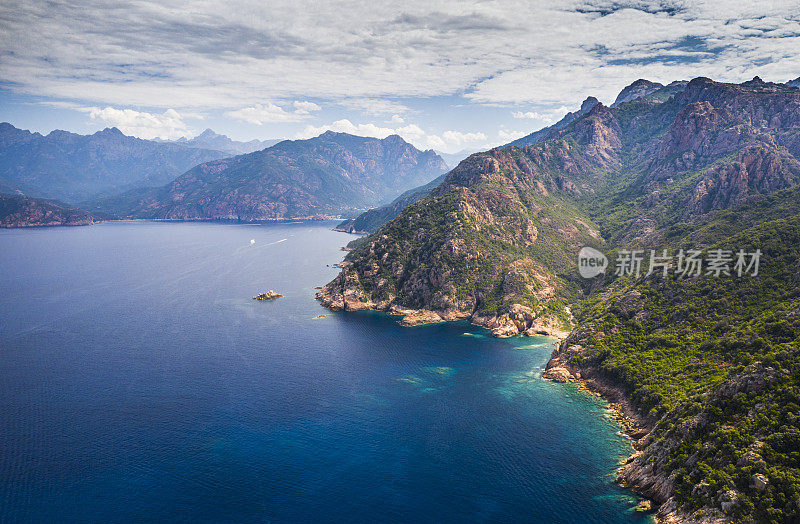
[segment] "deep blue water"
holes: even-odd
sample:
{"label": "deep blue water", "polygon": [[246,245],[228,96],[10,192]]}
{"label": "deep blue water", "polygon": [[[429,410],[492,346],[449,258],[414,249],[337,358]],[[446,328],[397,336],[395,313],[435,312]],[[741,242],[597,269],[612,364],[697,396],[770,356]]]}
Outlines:
{"label": "deep blue water", "polygon": [[[0,231],[0,521],[117,522],[125,521],[242,522],[643,522],[646,518],[631,511],[638,499],[612,483],[617,462],[632,450],[614,422],[605,417],[605,403],[571,385],[552,384],[539,378],[553,345],[547,338],[496,340],[464,322],[403,329],[390,316],[374,313],[335,313],[323,310],[313,298],[314,287],[331,280],[349,235],[329,231],[330,224],[243,225],[139,222],[102,224],[89,227]],[[273,288],[286,296],[273,302],[256,302],[249,297]]]}

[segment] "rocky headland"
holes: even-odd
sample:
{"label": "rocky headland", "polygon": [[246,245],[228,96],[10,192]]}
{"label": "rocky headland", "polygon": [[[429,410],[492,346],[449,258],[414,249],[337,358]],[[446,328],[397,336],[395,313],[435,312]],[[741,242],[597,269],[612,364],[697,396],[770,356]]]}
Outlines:
{"label": "rocky headland", "polygon": [[[621,468],[618,480],[652,499],[663,522],[789,522],[800,519],[800,464],[793,458],[800,441],[800,385],[800,273],[800,91],[790,85],[753,80],[736,85],[698,78],[664,85],[640,80],[622,93],[614,107],[591,103],[562,128],[553,128],[520,147],[510,146],[472,155],[449,172],[441,184],[370,235],[351,246],[338,276],[316,294],[326,308],[345,310],[372,309],[400,315],[404,325],[467,319],[499,336],[546,334],[562,338],[543,376],[555,381],[576,381],[609,399],[638,450]],[[600,249],[612,260],[624,250],[676,251],[683,249],[760,252],[764,257],[758,278],[668,275],[616,274],[611,270],[590,280],[578,277],[577,254],[583,245]]]}

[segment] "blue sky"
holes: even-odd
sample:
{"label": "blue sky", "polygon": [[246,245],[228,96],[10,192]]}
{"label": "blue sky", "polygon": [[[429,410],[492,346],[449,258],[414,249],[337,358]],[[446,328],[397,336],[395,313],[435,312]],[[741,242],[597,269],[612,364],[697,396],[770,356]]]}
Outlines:
{"label": "blue sky", "polygon": [[763,2],[695,1],[485,1],[323,2],[302,0],[258,2],[204,0],[195,2],[90,0],[53,2],[9,0],[0,15],[0,120],[45,133],[57,128],[87,134],[111,125],[140,138],[192,136],[208,128],[240,140],[256,138],[306,138],[329,129],[379,137],[396,132],[417,146],[450,152],[498,145],[554,122],[591,94],[609,105],[624,86],[640,77],[662,82],[704,76],[737,83],[758,75],[766,80],[783,82],[800,76],[800,4],[796,0]]}

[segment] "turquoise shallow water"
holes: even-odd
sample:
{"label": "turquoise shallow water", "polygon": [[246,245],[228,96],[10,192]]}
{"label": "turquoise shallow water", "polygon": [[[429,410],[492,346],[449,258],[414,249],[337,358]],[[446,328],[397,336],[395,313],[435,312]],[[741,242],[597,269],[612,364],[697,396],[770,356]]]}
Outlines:
{"label": "turquoise shallow water", "polygon": [[[612,483],[617,462],[632,450],[614,422],[605,417],[605,403],[573,386],[544,382],[540,376],[553,345],[547,338],[492,339],[480,329],[463,322],[402,329],[391,316],[372,312],[340,313],[326,311],[313,299],[314,287],[331,279],[349,236],[330,231],[331,224],[243,225],[139,222],[102,224],[90,227],[0,231],[0,521],[119,522],[127,521],[232,522],[644,522],[650,519],[632,511],[638,499]],[[272,288],[286,296],[273,302],[256,302],[249,297]]]}

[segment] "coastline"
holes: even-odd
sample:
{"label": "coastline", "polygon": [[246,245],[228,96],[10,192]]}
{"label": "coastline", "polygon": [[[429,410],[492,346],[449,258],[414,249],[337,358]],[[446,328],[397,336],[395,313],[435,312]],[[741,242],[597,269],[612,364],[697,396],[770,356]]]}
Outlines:
{"label": "coastline", "polygon": [[656,470],[655,463],[661,451],[657,446],[652,454],[648,448],[653,442],[652,432],[658,426],[659,420],[643,416],[639,413],[623,388],[604,377],[598,369],[591,367],[576,369],[569,365],[567,353],[575,350],[570,347],[569,340],[565,339],[555,347],[542,376],[545,380],[562,383],[569,382],[577,383],[578,387],[607,401],[613,418],[622,425],[622,433],[628,436],[635,451],[620,463],[617,473],[616,482],[645,498],[651,503],[651,511],[659,524],[730,524],[731,520],[712,508],[702,508],[689,514],[674,498],[674,478]]}
{"label": "coastline", "polygon": [[554,317],[518,304],[511,306],[506,314],[483,316],[474,311],[414,309],[397,306],[392,295],[380,302],[374,302],[361,288],[358,276],[347,271],[351,264],[345,260],[334,266],[343,269],[336,278],[318,291],[316,297],[324,307],[333,310],[350,311],[369,310],[383,312],[403,317],[397,322],[405,327],[459,320],[469,320],[471,324],[488,329],[494,337],[503,338],[519,335],[530,336],[548,336],[561,340],[554,349],[541,378],[557,382],[576,382],[580,388],[605,399],[609,404],[611,416],[621,424],[623,433],[630,438],[635,452],[620,462],[615,482],[645,498],[638,510],[653,514],[657,522],[663,524],[698,524],[705,523],[726,524],[732,521],[714,508],[705,507],[689,513],[674,498],[675,477],[663,468],[672,443],[652,434],[660,421],[640,414],[625,389],[604,375],[599,369],[591,367],[577,369],[568,364],[570,357],[582,353],[583,347],[571,340],[572,335],[577,333],[572,326],[563,326]]}
{"label": "coastline", "polygon": [[482,315],[473,310],[459,310],[455,309],[437,310],[409,308],[397,305],[391,299],[376,303],[370,299],[362,300],[363,294],[358,291],[347,275],[347,269],[351,263],[344,261],[330,266],[343,269],[335,279],[324,286],[314,296],[324,307],[336,311],[353,311],[370,310],[384,312],[402,317],[397,323],[407,327],[443,322],[468,319],[471,324],[488,329],[494,337],[503,338],[519,335],[530,336],[550,336],[562,340],[566,339],[570,332],[557,317],[543,310],[537,312],[530,307],[514,304],[507,313],[491,315]]}
{"label": "coastline", "polygon": [[[683,524],[709,522],[708,520],[698,520],[677,512],[677,508],[671,506],[668,513],[661,513],[669,499],[647,488],[648,483],[639,481],[643,470],[636,461],[648,443],[648,437],[657,422],[640,416],[623,389],[603,378],[594,370],[575,370],[562,361],[560,352],[570,333],[561,331],[556,335],[547,333],[519,331],[506,335],[496,335],[492,329],[497,317],[482,317],[466,312],[453,311],[441,313],[423,309],[407,309],[387,304],[376,304],[354,300],[334,301],[324,286],[316,295],[324,307],[336,311],[377,311],[400,317],[398,324],[408,327],[468,319],[471,324],[489,330],[494,337],[503,338],[514,336],[548,336],[558,339],[541,378],[555,382],[575,382],[579,388],[604,399],[609,405],[610,416],[622,426],[621,432],[630,439],[634,452],[620,462],[616,474],[616,481],[620,486],[630,489],[645,499],[646,503],[638,511],[652,513],[659,524]],[[646,478],[652,481],[652,475]]]}

